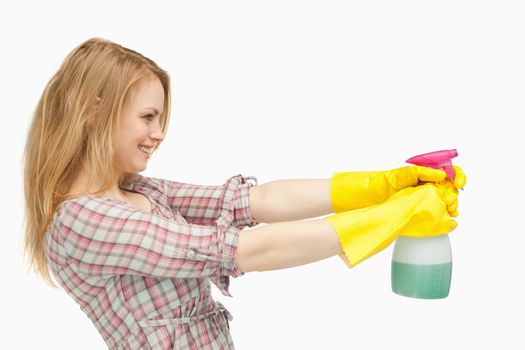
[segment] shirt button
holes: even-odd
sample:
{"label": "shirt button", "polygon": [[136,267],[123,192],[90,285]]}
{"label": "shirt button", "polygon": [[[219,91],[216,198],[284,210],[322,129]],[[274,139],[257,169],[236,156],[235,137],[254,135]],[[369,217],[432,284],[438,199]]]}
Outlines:
{"label": "shirt button", "polygon": [[190,250],[189,252],[188,250],[187,257],[192,258],[195,256],[195,252],[192,250]]}

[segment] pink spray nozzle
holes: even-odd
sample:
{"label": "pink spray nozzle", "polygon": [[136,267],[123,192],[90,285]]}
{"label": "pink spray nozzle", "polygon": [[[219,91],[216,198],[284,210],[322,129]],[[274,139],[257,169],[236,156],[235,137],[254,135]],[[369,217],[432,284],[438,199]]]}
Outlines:
{"label": "pink spray nozzle", "polygon": [[419,155],[411,158],[406,161],[407,163],[439,169],[444,170],[449,178],[454,181],[455,177],[455,173],[454,169],[452,165],[451,159],[459,155],[456,149],[451,150],[445,150],[432,152]]}

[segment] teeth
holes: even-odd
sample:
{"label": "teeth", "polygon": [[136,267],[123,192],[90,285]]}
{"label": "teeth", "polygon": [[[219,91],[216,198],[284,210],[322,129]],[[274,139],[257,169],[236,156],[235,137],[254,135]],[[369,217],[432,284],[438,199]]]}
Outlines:
{"label": "teeth", "polygon": [[152,150],[152,148],[147,148],[143,146],[139,146],[139,149],[146,153],[151,154]]}

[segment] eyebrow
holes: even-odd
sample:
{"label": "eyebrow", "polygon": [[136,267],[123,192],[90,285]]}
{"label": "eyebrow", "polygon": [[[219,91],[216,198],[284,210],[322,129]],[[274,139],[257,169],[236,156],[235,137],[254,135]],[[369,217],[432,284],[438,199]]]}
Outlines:
{"label": "eyebrow", "polygon": [[156,108],[152,107],[148,107],[145,109],[148,109],[153,110],[155,115],[159,115],[159,112]]}

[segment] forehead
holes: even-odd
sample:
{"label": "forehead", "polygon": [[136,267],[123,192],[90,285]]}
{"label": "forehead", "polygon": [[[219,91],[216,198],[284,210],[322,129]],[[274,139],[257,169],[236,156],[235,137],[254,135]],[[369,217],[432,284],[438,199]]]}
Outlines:
{"label": "forehead", "polygon": [[155,108],[161,113],[164,105],[164,90],[160,80],[156,77],[150,77],[139,80],[130,93],[126,108],[129,109],[140,109],[148,107]]}

